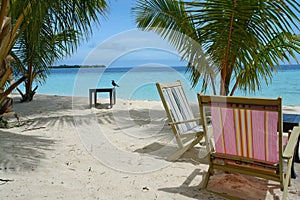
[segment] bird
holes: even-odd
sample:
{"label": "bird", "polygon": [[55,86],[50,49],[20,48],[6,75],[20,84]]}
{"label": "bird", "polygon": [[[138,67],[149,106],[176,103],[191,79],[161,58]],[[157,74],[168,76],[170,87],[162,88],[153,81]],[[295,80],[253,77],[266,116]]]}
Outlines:
{"label": "bird", "polygon": [[119,87],[119,85],[117,83],[116,84],[114,80],[112,80],[112,85],[115,87]]}

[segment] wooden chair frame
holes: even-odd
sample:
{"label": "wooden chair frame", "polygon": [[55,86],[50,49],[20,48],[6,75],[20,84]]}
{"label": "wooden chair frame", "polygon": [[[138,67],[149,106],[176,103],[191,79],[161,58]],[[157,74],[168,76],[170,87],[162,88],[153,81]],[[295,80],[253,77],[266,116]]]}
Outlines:
{"label": "wooden chair frame", "polygon": [[[236,97],[214,96],[202,95],[198,92],[198,98],[201,118],[206,139],[207,147],[209,150],[209,166],[208,173],[203,184],[204,188],[206,188],[208,184],[210,176],[213,175],[215,169],[249,175],[279,182],[281,190],[283,190],[283,199],[286,199],[287,195],[287,189],[290,179],[292,162],[296,143],[300,132],[300,127],[294,127],[284,149],[283,147],[282,114],[282,101],[281,97],[274,99],[251,98],[243,97]],[[273,163],[241,156],[225,154],[216,153],[215,149],[211,148],[209,135],[209,131],[206,119],[206,114],[205,109],[212,106],[212,103],[217,104],[221,107],[226,107],[229,105],[233,106],[248,105],[255,105],[252,107],[243,107],[243,109],[252,110],[257,110],[261,108],[261,110],[266,111],[272,107],[274,112],[278,113],[278,146],[279,152],[278,163]],[[288,161],[287,164],[286,172],[284,172],[284,160]],[[274,111],[274,107],[278,108]],[[218,162],[214,161],[218,160]]]}
{"label": "wooden chair frame", "polygon": [[[188,103],[187,98],[180,81],[175,81],[177,82],[163,83],[165,84],[157,83],[156,84],[157,88],[162,102],[167,115],[169,121],[169,125],[171,126],[173,132],[179,148],[180,149],[166,159],[170,161],[178,159],[180,156],[200,142],[200,141],[203,137],[203,131],[202,126],[198,127],[202,127],[196,131],[186,131],[189,133],[181,133],[178,127],[180,125],[196,122],[199,126],[200,118],[195,118]],[[178,115],[180,108],[179,110],[176,106],[178,105],[172,105],[174,109],[172,110],[171,105],[170,107],[170,102],[168,102],[165,96],[165,93],[167,89],[171,89],[173,88],[177,88],[181,92],[181,96],[183,101],[185,104],[184,106],[188,109],[190,113],[189,113],[191,117],[179,121],[174,118],[174,110],[176,110]]]}

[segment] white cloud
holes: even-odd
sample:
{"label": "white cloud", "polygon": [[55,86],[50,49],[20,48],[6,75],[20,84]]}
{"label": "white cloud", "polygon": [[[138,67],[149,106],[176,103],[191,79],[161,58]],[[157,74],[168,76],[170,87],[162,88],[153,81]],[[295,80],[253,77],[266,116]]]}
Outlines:
{"label": "white cloud", "polygon": [[143,32],[136,29],[124,32],[114,35],[98,45],[87,55],[83,63],[88,65],[101,64],[108,66],[112,63],[121,62],[125,63],[122,65],[135,64],[145,62],[165,62],[162,64],[168,64],[168,62],[173,64],[180,61],[180,57],[178,57],[175,49],[170,46],[167,42],[163,40],[158,36],[153,33]]}

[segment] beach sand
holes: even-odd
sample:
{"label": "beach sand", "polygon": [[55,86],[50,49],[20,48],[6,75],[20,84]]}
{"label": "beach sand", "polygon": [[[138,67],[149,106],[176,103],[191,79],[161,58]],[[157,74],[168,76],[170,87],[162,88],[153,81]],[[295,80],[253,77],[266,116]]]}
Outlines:
{"label": "beach sand", "polygon": [[[200,187],[208,169],[206,158],[198,155],[203,155],[203,148],[198,146],[185,153],[180,159],[174,162],[168,162],[165,158],[176,150],[176,144],[173,139],[171,129],[167,126],[166,117],[161,102],[151,101],[132,101],[118,99],[116,105],[109,109],[106,100],[101,99],[102,104],[90,109],[87,98],[77,98],[48,95],[35,95],[34,100],[28,103],[19,103],[19,95],[13,95],[14,101],[14,109],[20,117],[20,126],[17,126],[17,120],[12,117],[6,118],[13,127],[6,129],[0,129],[0,199],[92,199],[215,199],[224,199],[221,197]],[[222,192],[246,199],[281,199],[282,194],[277,183],[240,175],[222,173],[218,172],[209,183],[208,189],[218,192]],[[288,194],[288,199],[300,199],[300,177],[293,179]],[[285,112],[300,113],[300,107],[284,107]],[[295,163],[296,173],[300,174],[300,163]],[[197,109],[196,103],[192,105],[193,109]]]}

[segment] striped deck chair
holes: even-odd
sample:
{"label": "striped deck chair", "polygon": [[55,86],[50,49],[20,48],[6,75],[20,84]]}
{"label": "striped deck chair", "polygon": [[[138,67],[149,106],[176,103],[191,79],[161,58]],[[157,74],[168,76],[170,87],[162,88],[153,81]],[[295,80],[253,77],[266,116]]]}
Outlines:
{"label": "striped deck chair", "polygon": [[[212,138],[207,137],[207,145],[210,150],[209,157],[209,165],[208,174],[205,179],[203,185],[206,189],[210,177],[215,169],[234,172],[262,178],[279,182],[281,190],[283,190],[283,199],[286,199],[288,183],[289,184],[293,154],[297,140],[300,131],[300,127],[294,127],[293,131],[288,139],[283,137],[282,124],[282,100],[280,96],[278,99],[268,99],[237,97],[209,96],[198,94],[198,98],[201,116],[203,120],[203,125],[204,131],[207,135],[211,134]],[[209,130],[207,126],[204,109],[210,109],[211,113],[211,133],[207,133]],[[287,163],[287,167],[283,168],[285,163]],[[284,139],[287,139],[285,144]]]}
{"label": "striped deck chair", "polygon": [[180,149],[166,159],[170,161],[178,159],[182,154],[193,147],[200,142],[203,137],[203,131],[202,126],[199,125],[200,119],[195,118],[188,101],[180,81],[175,82],[167,83],[164,84],[156,83],[157,88],[165,110],[169,121],[169,125],[170,125],[172,129],[179,148]]}

